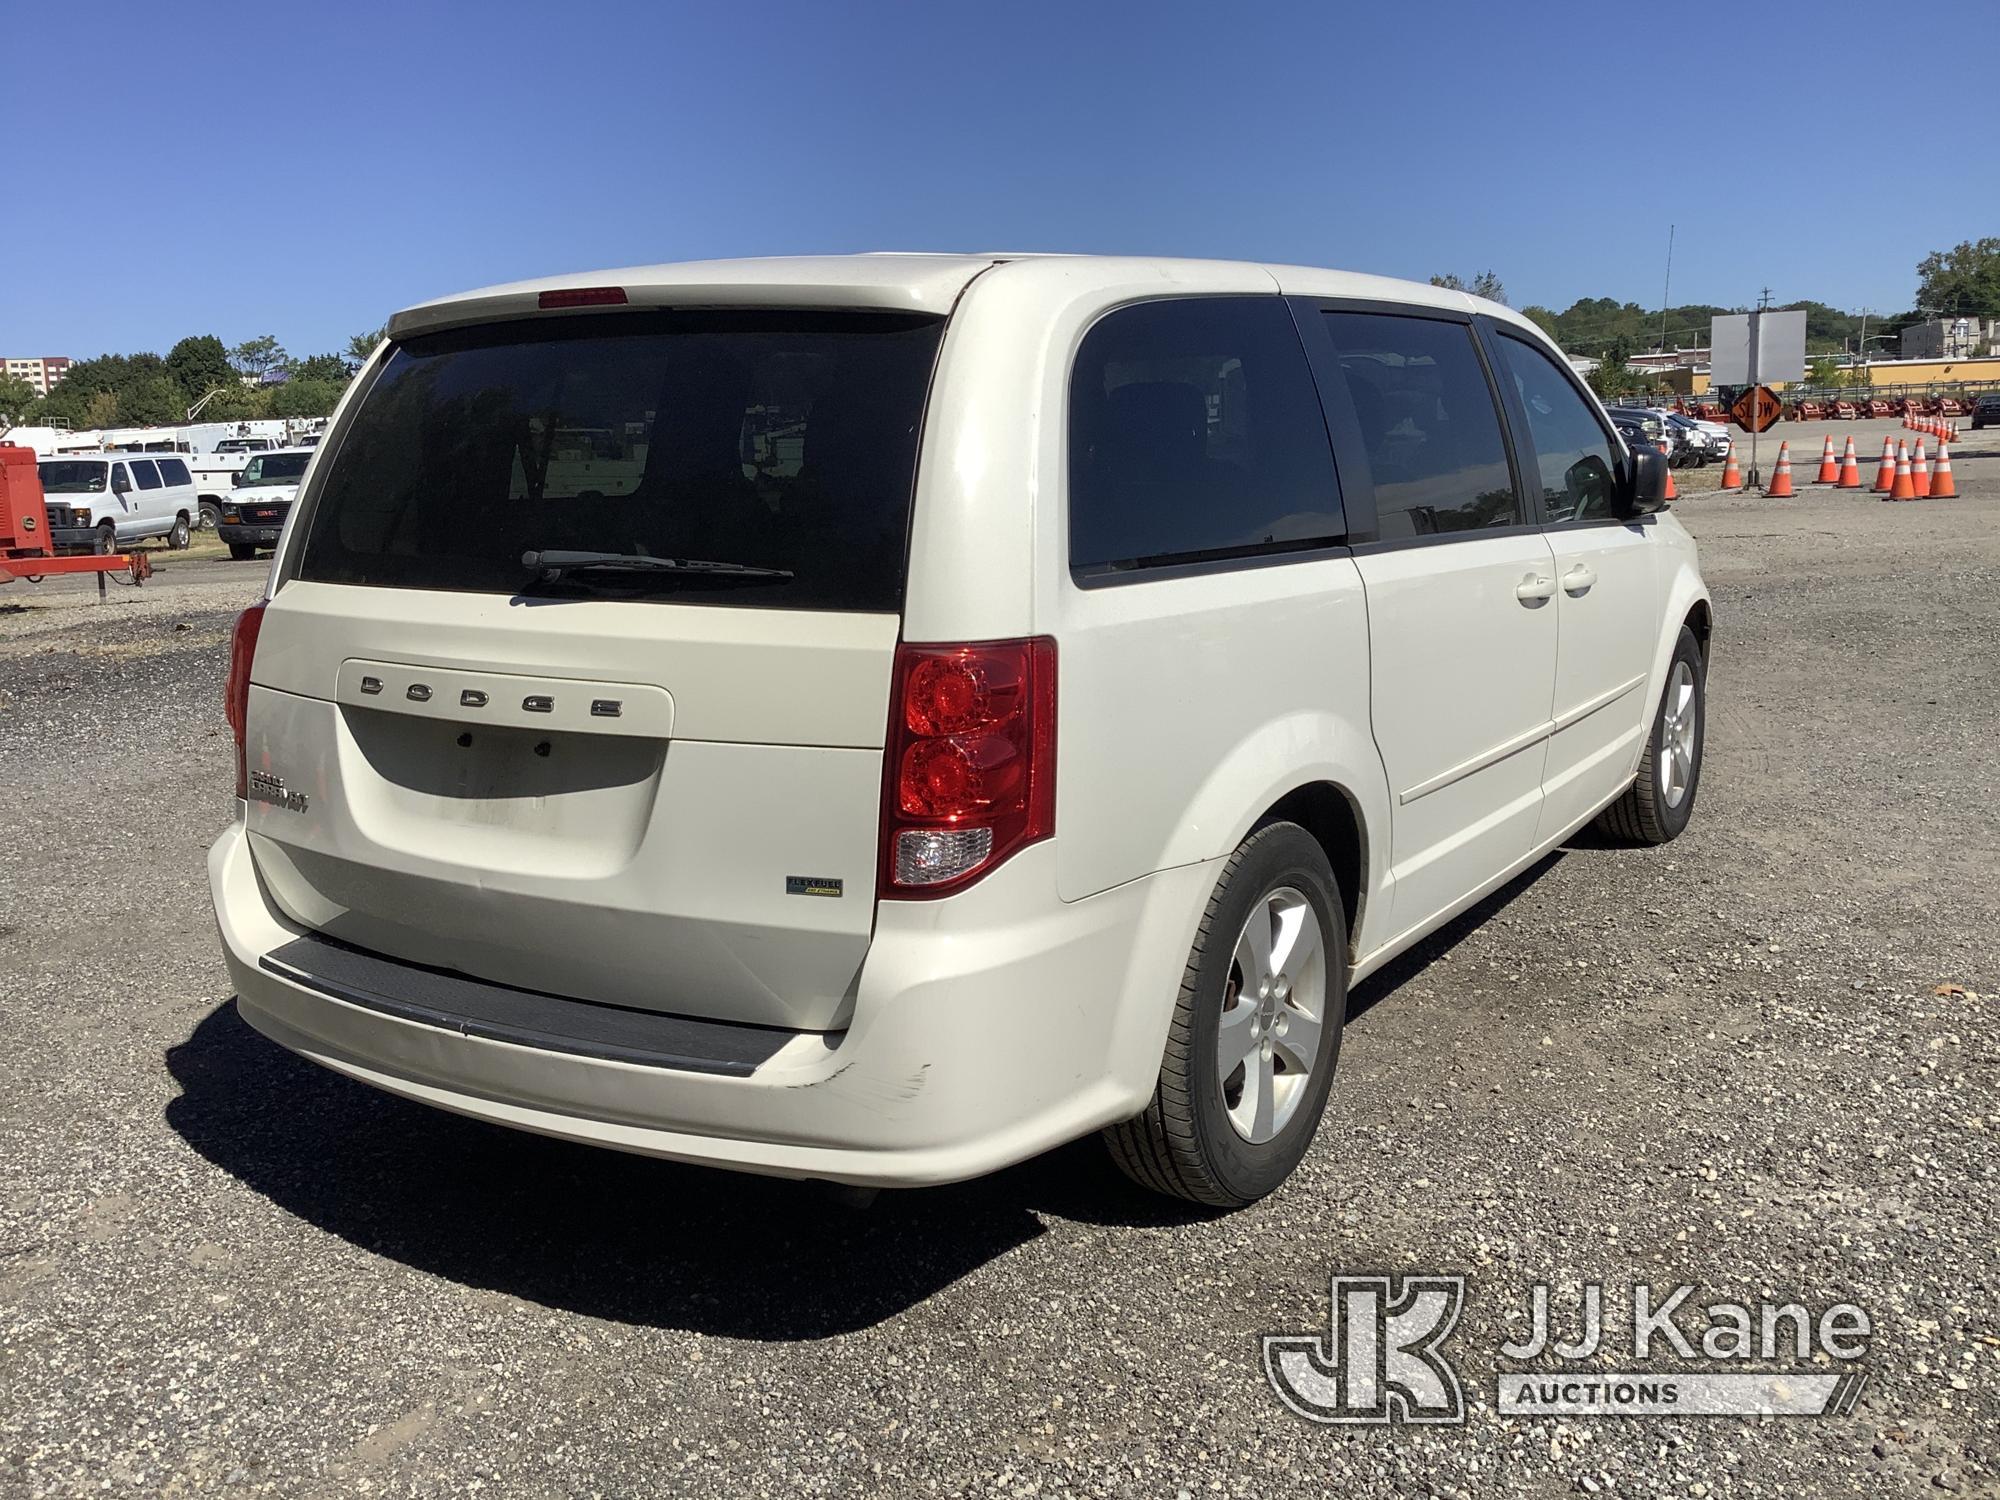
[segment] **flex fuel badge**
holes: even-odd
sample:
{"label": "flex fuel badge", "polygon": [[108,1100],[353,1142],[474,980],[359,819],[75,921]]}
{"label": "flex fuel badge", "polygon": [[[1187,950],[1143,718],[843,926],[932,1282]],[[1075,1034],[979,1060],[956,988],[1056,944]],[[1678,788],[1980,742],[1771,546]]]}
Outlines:
{"label": "flex fuel badge", "polygon": [[785,886],[787,895],[797,895],[840,898],[843,893],[843,880],[835,878],[799,876],[786,876]]}

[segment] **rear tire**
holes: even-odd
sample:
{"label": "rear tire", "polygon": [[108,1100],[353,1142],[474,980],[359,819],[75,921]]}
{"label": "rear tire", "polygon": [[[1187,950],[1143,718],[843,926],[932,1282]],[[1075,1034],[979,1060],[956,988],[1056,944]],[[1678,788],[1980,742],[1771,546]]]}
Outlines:
{"label": "rear tire", "polygon": [[219,524],[220,511],[218,505],[208,500],[202,500],[199,504],[198,528],[202,530],[215,530]]}
{"label": "rear tire", "polygon": [[1615,837],[1644,845],[1661,845],[1679,836],[1690,820],[1698,790],[1705,740],[1705,662],[1695,635],[1683,625],[1667,669],[1667,678],[1633,785],[1598,816],[1598,827]]}
{"label": "rear tire", "polygon": [[190,546],[191,530],[188,517],[183,513],[178,515],[167,537],[167,543],[170,550],[185,550]]}
{"label": "rear tire", "polygon": [[1347,940],[1341,894],[1319,841],[1293,822],[1276,822],[1255,830],[1228,860],[1204,913],[1183,976],[1152,1101],[1142,1113],[1103,1132],[1111,1156],[1125,1174],[1144,1187],[1211,1207],[1238,1208],[1269,1194],[1293,1172],[1313,1140],[1333,1082],[1346,1006]]}
{"label": "rear tire", "polygon": [[254,544],[234,543],[227,543],[231,558],[239,561],[248,560],[254,557],[257,549]]}

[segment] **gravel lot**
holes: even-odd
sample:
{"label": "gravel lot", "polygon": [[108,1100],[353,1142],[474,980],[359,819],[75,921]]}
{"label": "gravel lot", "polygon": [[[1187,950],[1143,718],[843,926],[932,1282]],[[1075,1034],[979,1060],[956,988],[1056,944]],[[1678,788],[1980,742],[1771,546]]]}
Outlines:
{"label": "gravel lot", "polygon": [[[0,588],[0,737],[8,852],[0,865],[0,1495],[564,1496],[702,1493],[1879,1495],[2000,1492],[2000,1335],[1995,1172],[2000,1063],[2000,444],[1982,432],[1955,453],[1961,500],[1895,507],[1811,487],[1819,426],[1801,429],[1794,501],[1690,493],[1680,512],[1701,538],[1718,617],[1707,767],[1689,835],[1658,852],[1580,845],[1553,858],[1357,993],[1330,1119],[1299,1177],[1271,1200],[1229,1218],[1186,1214],[1124,1186],[1089,1142],[983,1182],[848,1205],[819,1189],[659,1164],[512,1134],[385,1097],[291,1058],[236,1018],[215,946],[201,854],[228,814],[229,751],[219,698],[230,613],[257,593],[263,566],[166,558],[155,581],[98,607],[87,583]],[[1859,1409],[1832,1420],[1504,1420],[1493,1413],[1495,1349],[1521,1319],[1530,1283],[1696,1284],[1696,1297],[1859,1302],[1878,1323]],[[1329,1271],[1464,1271],[1473,1288],[1452,1345],[1474,1407],[1463,1428],[1326,1428],[1287,1414],[1259,1374],[1258,1333],[1324,1328]],[[1883,424],[1856,426],[1869,461]]]}

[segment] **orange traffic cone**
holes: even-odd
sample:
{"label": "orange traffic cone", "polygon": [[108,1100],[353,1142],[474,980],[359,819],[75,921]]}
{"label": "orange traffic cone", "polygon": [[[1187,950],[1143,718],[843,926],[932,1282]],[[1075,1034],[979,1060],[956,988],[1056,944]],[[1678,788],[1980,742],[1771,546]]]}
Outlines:
{"label": "orange traffic cone", "polygon": [[1744,488],[1733,442],[1726,460],[1720,487],[1721,491],[1736,491]]}
{"label": "orange traffic cone", "polygon": [[[1664,495],[1664,499],[1670,502],[1679,498],[1671,467],[1667,467],[1666,480]],[[1663,456],[1668,456],[1668,445],[1662,441],[1658,446]]]}
{"label": "orange traffic cone", "polygon": [[1897,450],[1896,472],[1892,490],[1886,498],[1893,501],[1909,501],[1915,499],[1911,469],[1907,448],[1900,443]]}
{"label": "orange traffic cone", "polygon": [[1937,454],[1936,470],[1931,477],[1929,498],[1956,498],[1956,491],[1951,469],[1948,445],[1941,442]]}
{"label": "orange traffic cone", "polygon": [[1912,485],[1915,498],[1924,499],[1929,497],[1931,489],[1930,471],[1921,438],[1915,446],[1912,461]]}
{"label": "orange traffic cone", "polygon": [[1765,492],[1767,497],[1792,497],[1794,493],[1788,449],[1788,440],[1781,443],[1778,458],[1769,484]]}
{"label": "orange traffic cone", "polygon": [[1837,486],[1842,489],[1861,489],[1862,483],[1854,441],[1850,434],[1846,439]]}
{"label": "orange traffic cone", "polygon": [[1874,492],[1888,494],[1893,487],[1896,464],[1894,440],[1885,434],[1883,450],[1877,474],[1872,488]]}
{"label": "orange traffic cone", "polygon": [[1824,440],[1822,457],[1814,483],[1830,485],[1838,482],[1838,466],[1834,450],[1832,438],[1829,434]]}

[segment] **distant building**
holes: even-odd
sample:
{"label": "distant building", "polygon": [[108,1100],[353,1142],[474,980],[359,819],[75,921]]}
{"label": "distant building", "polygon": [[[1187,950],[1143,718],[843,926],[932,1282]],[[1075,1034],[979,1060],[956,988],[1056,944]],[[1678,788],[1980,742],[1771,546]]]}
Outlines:
{"label": "distant building", "polygon": [[1903,329],[1900,336],[1900,354],[1903,359],[1964,359],[2000,354],[2000,320],[1984,320],[1976,318],[1939,318],[1911,325]]}
{"label": "distant building", "polygon": [[1662,372],[1675,369],[1706,370],[1710,364],[1712,351],[1707,345],[1669,350],[1634,354],[1627,359],[1626,368],[1637,373]]}
{"label": "distant building", "polygon": [[61,382],[74,361],[66,357],[10,358],[4,359],[4,374],[6,378],[22,380],[34,388],[39,396],[46,396],[51,388]]}

